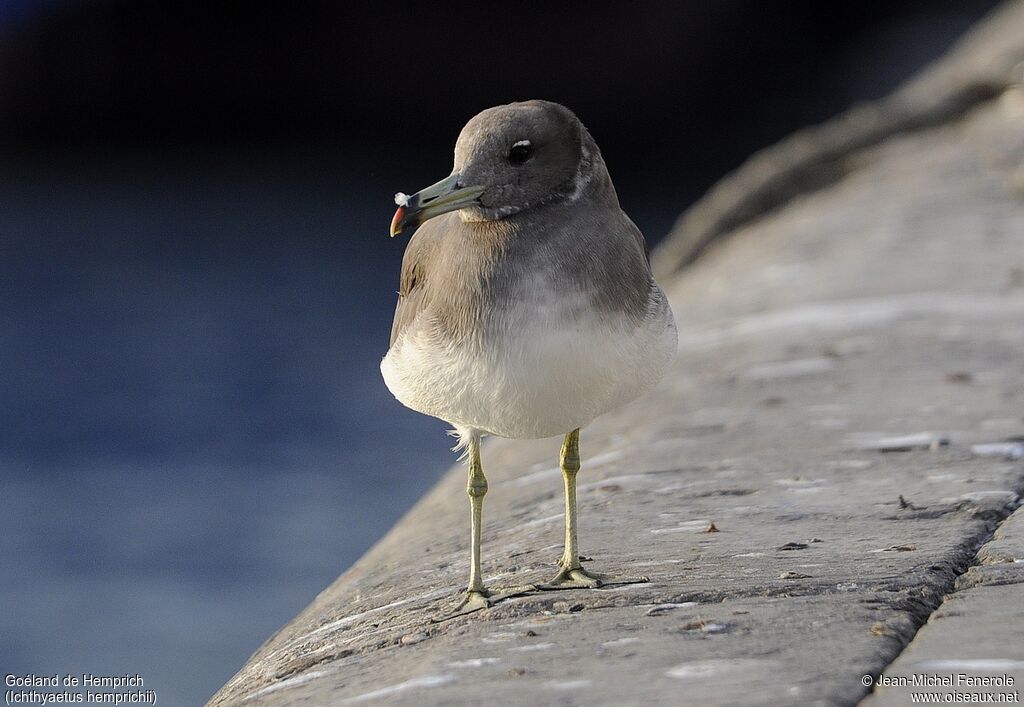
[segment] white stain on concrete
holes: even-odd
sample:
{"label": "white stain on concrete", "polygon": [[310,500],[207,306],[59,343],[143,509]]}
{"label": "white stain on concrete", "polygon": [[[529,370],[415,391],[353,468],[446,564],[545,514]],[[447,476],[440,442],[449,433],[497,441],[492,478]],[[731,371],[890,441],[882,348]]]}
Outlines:
{"label": "white stain on concrete", "polygon": [[265,687],[242,698],[241,701],[243,702],[281,690],[291,688],[309,682],[334,671],[310,671],[281,681]]}
{"label": "white stain on concrete", "polygon": [[455,679],[453,675],[443,674],[444,675],[426,676],[420,677],[342,700],[340,704],[352,704],[386,697],[412,689],[423,689],[440,686],[451,682]]}
{"label": "white stain on concrete", "polygon": [[1016,501],[1018,497],[1016,493],[1012,491],[998,490],[991,490],[987,491],[980,491],[964,494],[954,499],[943,499],[949,501],[966,501],[977,502],[989,499],[997,499],[1009,503]]}
{"label": "white stain on concrete", "polygon": [[500,658],[494,657],[479,657],[481,658],[476,658],[450,662],[447,666],[459,669],[468,668],[478,668],[499,663],[500,663]]}
{"label": "white stain on concrete", "polygon": [[511,632],[496,632],[482,638],[481,641],[487,644],[492,644],[509,642],[516,637],[516,634]]}
{"label": "white stain on concrete", "polygon": [[682,522],[675,527],[652,529],[651,533],[657,535],[693,532],[704,532],[709,526],[712,520],[708,519],[698,519],[694,520]]}
{"label": "white stain on concrete", "polygon": [[850,437],[851,443],[860,449],[887,452],[931,449],[933,450],[949,444],[949,436],[943,433],[928,431],[894,436],[880,436],[873,433],[858,434]]}
{"label": "white stain on concrete", "polygon": [[976,456],[989,457],[995,457],[1013,460],[1024,459],[1024,443],[1016,442],[1009,443],[998,443],[978,444],[972,445],[971,450]]}
{"label": "white stain on concrete", "polygon": [[767,669],[773,666],[765,661],[741,659],[737,660],[719,660],[711,659],[686,662],[669,669],[665,674],[671,678],[687,680],[698,680],[710,678],[725,673],[748,672],[759,668]]}
{"label": "white stain on concrete", "polygon": [[600,589],[601,592],[626,592],[650,589],[655,583],[653,582],[645,582],[647,583],[637,582],[639,583],[605,586]]}
{"label": "white stain on concrete", "polygon": [[682,602],[680,603],[664,603],[651,606],[645,613],[646,616],[657,616],[663,614],[682,608],[691,608],[697,606],[698,602]]}
{"label": "white stain on concrete", "polygon": [[628,563],[634,567],[647,567],[660,566],[672,564],[679,564],[685,561],[684,560],[678,559],[667,559],[669,560],[651,561],[639,561]]}
{"label": "white stain on concrete", "polygon": [[589,680],[576,680],[572,681],[551,681],[544,684],[544,686],[550,689],[567,691],[580,689],[588,687],[593,683]]}
{"label": "white stain on concrete", "polygon": [[546,643],[539,643],[515,647],[509,649],[510,652],[528,652],[549,650],[556,644],[548,642]]}

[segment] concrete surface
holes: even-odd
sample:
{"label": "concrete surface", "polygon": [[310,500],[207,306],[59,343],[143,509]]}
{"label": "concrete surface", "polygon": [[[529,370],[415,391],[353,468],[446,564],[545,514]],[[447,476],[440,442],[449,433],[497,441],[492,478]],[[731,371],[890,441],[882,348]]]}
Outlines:
{"label": "concrete surface", "polygon": [[[906,703],[910,689],[864,686],[886,676],[931,669],[1020,675],[1021,547],[1019,500],[1024,490],[1024,462],[1013,451],[1024,425],[1024,87],[1011,83],[934,125],[898,133],[845,157],[844,178],[796,199],[722,238],[681,274],[665,282],[680,324],[680,357],[655,393],[596,422],[582,434],[579,500],[582,551],[599,572],[650,575],[650,584],[540,593],[512,599],[483,612],[436,625],[428,620],[456,604],[468,571],[468,512],[464,469],[456,466],[382,541],[261,648],[209,704],[801,704]],[[489,439],[482,457],[491,488],[484,505],[483,569],[492,586],[546,580],[562,548],[562,502],[556,439],[530,443]],[[1012,17],[1016,40],[1024,47],[1024,5],[1016,4],[999,19],[1001,32]]]}

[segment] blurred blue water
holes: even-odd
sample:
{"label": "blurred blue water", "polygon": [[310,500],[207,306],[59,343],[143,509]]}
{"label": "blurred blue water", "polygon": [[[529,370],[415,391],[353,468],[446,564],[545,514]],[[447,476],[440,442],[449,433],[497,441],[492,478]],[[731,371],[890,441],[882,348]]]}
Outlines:
{"label": "blurred blue water", "polygon": [[5,673],[140,673],[163,704],[200,704],[228,678],[263,640],[294,615],[387,529],[452,460],[443,423],[408,412],[391,398],[376,369],[386,349],[403,242],[386,236],[395,184],[387,175],[361,181],[358,168],[306,172],[269,159],[261,161],[81,157],[43,166],[12,161],[0,166],[0,563],[0,665]]}

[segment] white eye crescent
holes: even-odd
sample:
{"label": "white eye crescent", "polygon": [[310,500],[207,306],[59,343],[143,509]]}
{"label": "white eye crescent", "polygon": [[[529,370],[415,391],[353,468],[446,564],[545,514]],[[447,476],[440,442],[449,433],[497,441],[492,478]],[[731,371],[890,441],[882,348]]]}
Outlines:
{"label": "white eye crescent", "polygon": [[531,158],[533,150],[531,140],[521,140],[514,143],[507,154],[507,158],[510,163],[517,166],[522,164]]}

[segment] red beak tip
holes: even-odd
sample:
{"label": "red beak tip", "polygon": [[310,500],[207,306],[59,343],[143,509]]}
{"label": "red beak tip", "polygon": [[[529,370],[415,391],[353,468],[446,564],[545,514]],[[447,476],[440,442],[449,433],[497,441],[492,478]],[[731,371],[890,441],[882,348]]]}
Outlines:
{"label": "red beak tip", "polygon": [[400,227],[400,223],[403,219],[407,209],[403,206],[399,206],[395,213],[390,226],[390,235],[393,237],[397,235],[401,232]]}

